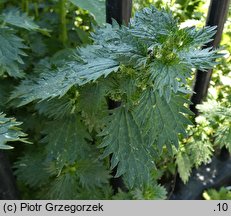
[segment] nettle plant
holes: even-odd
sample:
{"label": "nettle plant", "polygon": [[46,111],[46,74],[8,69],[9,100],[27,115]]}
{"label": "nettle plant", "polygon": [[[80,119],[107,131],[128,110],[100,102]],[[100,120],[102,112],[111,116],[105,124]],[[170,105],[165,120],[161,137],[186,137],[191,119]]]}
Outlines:
{"label": "nettle plant", "polygon": [[[205,70],[211,68],[216,64],[215,59],[220,55],[210,48],[202,49],[203,45],[210,41],[215,33],[215,27],[193,28],[181,28],[169,10],[158,10],[152,7],[136,13],[128,27],[118,25],[114,20],[113,25],[107,24],[103,27],[97,29],[91,34],[92,44],[67,52],[60,52],[35,68],[35,72],[25,77],[12,93],[10,98],[11,106],[21,109],[27,108],[28,128],[37,128],[32,132],[28,130],[29,136],[35,145],[30,145],[21,158],[15,163],[17,179],[32,188],[37,197],[53,199],[78,199],[111,198],[110,179],[122,176],[124,184],[131,193],[129,198],[165,198],[165,190],[157,184],[158,176],[158,163],[162,157],[174,158],[178,148],[178,142],[179,136],[187,136],[185,129],[190,122],[189,117],[192,114],[188,108],[188,96],[191,92],[187,83],[195,69]],[[23,48],[18,41],[14,60],[19,60]],[[108,109],[108,101],[119,102],[119,106],[113,109]],[[116,176],[111,176],[111,169],[116,169]]]}

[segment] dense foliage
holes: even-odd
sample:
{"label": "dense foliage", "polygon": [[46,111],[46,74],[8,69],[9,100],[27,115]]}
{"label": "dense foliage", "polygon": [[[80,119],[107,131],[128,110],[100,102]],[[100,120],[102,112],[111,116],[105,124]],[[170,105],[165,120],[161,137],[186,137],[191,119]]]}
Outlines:
{"label": "dense foliage", "polygon": [[231,193],[229,189],[224,187],[222,187],[219,191],[214,189],[209,189],[209,190],[204,192],[203,195],[204,199],[209,200],[230,200],[231,198]]}
{"label": "dense foliage", "polygon": [[22,132],[18,126],[22,124],[22,123],[15,121],[15,119],[13,118],[6,118],[5,115],[6,114],[0,113],[0,149],[11,149],[12,147],[6,144],[7,142],[18,141],[27,142],[25,138],[26,134]]}
{"label": "dense foliage", "polygon": [[[230,96],[231,76],[230,69],[231,71],[230,63],[231,41],[230,32],[231,32],[230,11],[224,28],[221,44],[226,53],[225,57],[220,64],[216,66],[213,70],[212,78],[208,92],[208,97],[206,102],[198,107],[200,114],[195,120],[196,122],[196,126],[191,126],[187,128],[188,135],[187,139],[180,139],[180,147],[178,152],[176,155],[176,160],[178,171],[184,183],[188,181],[193,168],[198,168],[203,163],[209,163],[214,155],[218,155],[221,148],[226,147],[230,151],[231,130],[230,119],[230,103],[231,105]],[[135,9],[142,8],[153,4],[157,7],[165,7],[170,5],[174,15],[182,21],[181,26],[204,26],[206,14],[208,8],[209,1],[200,0],[200,1],[195,0],[185,1],[177,0],[172,2],[167,0],[165,1],[146,0],[144,1],[134,0],[134,5]],[[174,162],[170,161],[165,165],[170,168],[171,173],[173,172],[171,167],[174,166]]]}
{"label": "dense foliage", "polygon": [[[15,163],[15,173],[25,198],[64,199],[166,199],[166,191],[158,182],[166,170],[175,173],[175,157],[182,180],[187,181],[192,166],[198,166],[210,158],[213,149],[210,144],[202,145],[203,140],[197,132],[186,128],[190,123],[189,117],[192,113],[188,109],[188,95],[192,93],[188,81],[196,69],[206,70],[216,65],[215,59],[220,56],[217,51],[201,48],[215,33],[215,27],[194,28],[190,27],[182,28],[169,10],[158,10],[154,7],[146,8],[135,14],[128,27],[120,26],[115,22],[111,25],[106,24],[99,28],[92,15],[77,6],[94,12],[96,20],[102,25],[103,15],[91,8],[102,9],[102,0],[89,4],[74,0],[61,0],[57,1],[23,1],[20,9],[14,8],[19,6],[17,1],[2,2],[0,36],[0,109],[10,115],[16,115],[19,120],[24,122],[23,127],[33,145],[24,146],[22,155]],[[25,134],[19,131],[17,122],[1,114],[0,125],[4,138],[9,131],[14,131],[13,138],[3,141],[4,147],[6,141],[24,140]],[[111,170],[116,168],[117,172],[114,178],[121,176],[129,192],[120,191],[114,196],[110,185]],[[110,99],[121,104],[118,108],[109,110],[107,104]],[[201,141],[194,144],[194,138]],[[34,19],[30,18],[33,13]]]}

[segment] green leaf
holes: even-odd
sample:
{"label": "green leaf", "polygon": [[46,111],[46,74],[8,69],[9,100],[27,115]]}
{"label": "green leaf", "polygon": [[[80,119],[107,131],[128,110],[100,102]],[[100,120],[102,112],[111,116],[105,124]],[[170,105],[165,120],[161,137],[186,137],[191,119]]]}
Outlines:
{"label": "green leaf", "polygon": [[7,118],[5,117],[6,115],[2,113],[0,113],[0,149],[12,149],[13,147],[5,144],[8,142],[15,141],[19,141],[28,143],[28,142],[25,137],[26,137],[26,134],[22,132],[20,128],[18,127],[22,124],[21,122],[17,122],[14,118]]}
{"label": "green leaf", "polygon": [[[186,80],[191,76],[192,68],[204,70],[211,68],[217,64],[214,59],[221,57],[221,55],[217,54],[217,51],[213,51],[209,48],[201,50],[199,47],[210,41],[215,32],[215,27],[207,27],[198,30],[194,28],[186,28],[180,29],[177,22],[169,11],[163,10],[159,11],[153,7],[150,8],[146,8],[136,14],[129,27],[128,31],[132,36],[146,45],[146,62],[148,62],[148,70],[150,74],[150,79],[153,83],[154,87],[158,90],[160,95],[165,97],[168,101],[170,100],[171,92],[183,91],[188,88]],[[134,44],[134,40],[130,39],[130,44]],[[140,52],[141,48],[139,48]]]}
{"label": "green leaf", "polygon": [[207,200],[230,200],[231,198],[231,191],[224,187],[221,187],[219,190],[211,189],[208,190],[203,193],[203,197]]}
{"label": "green leaf", "polygon": [[91,12],[95,18],[95,19],[99,25],[100,23],[100,25],[106,22],[106,6],[105,8],[106,3],[105,0],[74,0],[70,0],[73,4]]}
{"label": "green leaf", "polygon": [[211,100],[207,102],[205,102],[201,105],[198,105],[197,107],[205,118],[206,118],[206,120],[212,124],[213,128],[217,128],[214,135],[215,141],[215,145],[218,145],[221,149],[224,145],[231,153],[231,110],[230,103],[228,100],[228,104],[223,104],[216,101]]}
{"label": "green leaf", "polygon": [[[47,199],[55,199],[59,200],[72,199],[77,199],[78,194],[78,190],[79,184],[77,184],[76,178],[70,173],[66,173],[62,175],[61,175],[53,180],[52,183],[51,182],[43,193]],[[44,188],[43,189],[44,191]]]}
{"label": "green leaf", "polygon": [[113,25],[106,24],[105,26],[97,29],[96,30],[92,35],[93,41],[94,39],[94,44],[103,46],[104,47],[108,50],[109,50],[114,59],[115,59],[122,64],[127,66],[131,66],[135,68],[142,68],[142,69],[146,66],[148,58],[147,53],[147,49],[148,49],[147,45],[136,38],[132,36],[127,27],[123,26],[120,28],[118,24],[114,21]]}
{"label": "green leaf", "polygon": [[46,185],[49,179],[49,174],[45,168],[46,161],[44,160],[46,159],[44,153],[42,153],[41,150],[32,151],[34,150],[32,147],[31,151],[27,151],[25,155],[19,159],[17,161],[14,165],[14,168],[17,170],[13,173],[18,176],[17,177],[19,181],[21,181],[27,185],[31,187],[38,187]]}
{"label": "green leaf", "polygon": [[186,65],[188,65],[188,67],[199,69],[203,71],[205,71],[214,67],[217,63],[215,60],[216,59],[222,57],[222,54],[217,54],[217,52],[216,50],[212,50],[212,48],[205,48],[207,49],[197,50],[192,49],[189,51],[190,50],[186,50],[180,53],[179,55],[182,62],[185,62]]}
{"label": "green leaf", "polygon": [[112,200],[132,200],[132,198],[133,198],[131,193],[123,191],[119,188],[117,193],[116,194],[112,196]]}
{"label": "green leaf", "polygon": [[97,149],[90,143],[91,137],[82,123],[79,116],[71,115],[70,116],[60,120],[54,120],[46,125],[43,132],[45,136],[42,140],[40,145],[31,150],[37,152],[35,156],[33,152],[27,152],[27,154],[18,161],[15,167],[17,168],[16,173],[19,177],[19,179],[34,188],[36,188],[46,194],[46,197],[54,199],[65,199],[70,198],[77,199],[82,187],[86,190],[93,190],[96,188],[104,187],[110,177],[109,172],[103,164],[97,160],[98,156]]}
{"label": "green leaf", "polygon": [[185,30],[188,34],[189,40],[189,45],[192,46],[199,47],[212,41],[213,40],[212,38],[216,33],[217,26],[216,28],[216,26],[210,27],[212,26],[206,26],[200,29],[196,29],[195,27],[186,27]]}
{"label": "green leaf", "polygon": [[[92,187],[88,188],[84,187],[84,189],[82,186],[79,182],[79,177],[73,173],[64,173],[54,179],[46,187],[41,188],[42,191],[43,189],[43,196],[45,193],[45,196],[41,198],[64,200],[64,199],[68,200],[72,199],[75,200],[88,200],[86,199],[95,200],[104,199],[110,195],[111,197],[111,188],[107,185],[109,184],[104,184],[103,187],[96,187],[92,188]],[[97,181],[96,177],[96,172],[99,172],[98,174],[104,174],[102,173],[101,173],[97,170],[92,169],[93,173],[89,172],[88,174],[84,176],[84,179],[91,183],[92,184]],[[99,179],[104,177],[99,175],[98,175]],[[85,167],[89,167],[90,163]]]}
{"label": "green leaf", "polygon": [[[101,110],[103,106],[107,106],[105,95],[106,95],[107,87],[103,82],[98,82],[100,83],[96,83],[88,85],[83,86],[79,91],[80,96],[79,99],[79,105],[81,109],[82,110],[87,113],[96,115],[98,111],[100,111]],[[91,106],[89,106],[89,101],[91,104]]]}
{"label": "green leaf", "polygon": [[75,85],[79,85],[80,86],[92,81],[95,81],[102,76],[107,77],[110,73],[118,71],[119,67],[118,62],[112,59],[107,55],[107,51],[103,52],[100,47],[96,46],[89,46],[80,50],[76,61],[68,62],[63,66],[54,71],[49,73],[41,74],[39,78],[36,78],[32,80],[24,80],[16,89],[12,94],[11,99],[16,98],[20,98],[21,100],[20,106],[24,105],[31,102],[35,100],[39,100],[41,101],[59,96],[60,97],[64,96],[71,87]]}
{"label": "green leaf", "polygon": [[87,160],[83,160],[78,163],[78,164],[76,173],[79,179],[82,186],[83,187],[87,189],[91,189],[95,187],[103,187],[104,184],[108,183],[109,176],[110,178],[109,172],[103,165],[96,160],[90,160],[92,161]]}
{"label": "green leaf", "polygon": [[54,98],[50,100],[45,100],[35,105],[35,109],[38,110],[39,114],[42,114],[50,118],[58,119],[62,119],[69,116],[70,115],[76,110],[76,100],[71,98],[67,96],[65,96],[61,98]]}
{"label": "green leaf", "polygon": [[[105,82],[99,82],[93,84],[89,84],[81,87],[79,90],[79,94],[80,94],[78,99],[78,107],[81,112],[84,119],[84,123],[88,126],[89,131],[91,131],[94,129],[98,132],[102,129],[104,125],[103,118],[108,115],[108,107],[107,102],[105,96],[107,94],[108,88]],[[89,103],[91,104],[89,107]]]}
{"label": "green leaf", "polygon": [[16,78],[23,77],[24,73],[19,69],[19,64],[23,64],[22,56],[26,55],[23,50],[27,47],[22,43],[22,39],[16,36],[13,31],[7,28],[1,28],[0,26],[0,74],[6,72],[7,72],[9,76],[16,77]]}
{"label": "green leaf", "polygon": [[176,93],[183,90],[187,82],[187,78],[191,76],[191,72],[189,68],[184,64],[170,64],[172,65],[164,64],[159,61],[155,61],[149,65],[149,71],[151,75],[150,77],[154,82],[154,89],[158,91],[160,96],[164,96],[164,98],[169,102],[171,99],[172,90],[175,94]]}
{"label": "green leaf", "polygon": [[31,17],[28,17],[26,13],[21,13],[18,9],[14,8],[13,8],[9,10],[8,10],[0,16],[0,19],[7,24],[17,27],[25,29],[30,31],[34,30],[35,31],[39,31],[47,35],[49,35],[48,31],[46,29],[42,29],[35,23]]}
{"label": "green leaf", "polygon": [[56,175],[68,173],[72,173],[76,175],[82,185],[89,188],[93,187],[100,186],[106,182],[109,177],[108,171],[106,171],[105,167],[98,161],[94,158],[97,158],[97,150],[88,142],[92,139],[81,121],[79,116],[71,115],[70,116],[60,120],[56,120],[47,125],[44,131],[47,135],[42,141],[43,143],[47,143],[46,152],[48,153],[47,158],[50,158],[50,163],[53,164],[54,162],[54,168],[52,172],[56,173]]}
{"label": "green leaf", "polygon": [[192,123],[186,118],[185,114],[192,114],[189,110],[184,107],[184,103],[189,103],[182,95],[172,95],[171,99],[168,103],[165,98],[160,96],[151,89],[144,91],[141,97],[138,105],[135,110],[135,115],[140,128],[142,129],[145,142],[149,143],[149,145],[154,145],[154,148],[160,150],[166,145],[169,151],[172,152],[172,144],[178,148],[178,134],[186,135],[185,126]]}
{"label": "green leaf", "polygon": [[186,150],[190,158],[192,164],[193,164],[197,167],[198,167],[203,163],[207,163],[210,161],[213,154],[213,147],[209,140],[203,140],[200,136],[201,140],[193,140],[193,142],[186,144]]}
{"label": "green leaf", "polygon": [[230,153],[231,151],[231,125],[230,121],[228,122],[226,122],[219,127],[215,135],[215,144],[220,146],[221,147],[225,146],[229,151]]}
{"label": "green leaf", "polygon": [[167,192],[165,188],[162,186],[158,184],[153,182],[153,183],[149,185],[142,188],[135,188],[127,192],[125,192],[119,189],[117,194],[116,194],[111,198],[114,200],[153,200],[161,200],[166,199]]}
{"label": "green leaf", "polygon": [[39,27],[38,25],[34,23],[35,22],[24,13],[20,13],[20,11],[16,9],[12,9],[2,14],[1,18],[5,23],[18,27],[23,28],[29,30],[35,30],[39,29]]}
{"label": "green leaf", "polygon": [[150,168],[154,167],[154,164],[148,148],[143,141],[141,133],[139,128],[131,112],[129,112],[126,108],[122,107],[115,110],[113,114],[110,116],[110,120],[107,125],[103,131],[100,135],[104,137],[100,147],[106,147],[103,154],[100,158],[104,158],[113,153],[111,160],[111,169],[118,165],[117,170],[115,177],[124,176],[125,181],[131,189],[135,185],[141,186],[149,182],[150,178]]}
{"label": "green leaf", "polygon": [[186,183],[188,180],[191,172],[192,166],[191,161],[190,163],[190,158],[188,156],[185,152],[179,151],[176,158],[176,162],[178,167],[178,171],[181,178],[184,183]]}
{"label": "green leaf", "polygon": [[69,117],[65,117],[65,119],[59,119],[49,122],[43,131],[43,134],[47,134],[42,140],[43,143],[47,143],[46,150],[50,155],[51,159],[53,157],[58,159],[60,154],[63,157],[59,159],[63,166],[66,162],[70,163],[74,163],[76,160],[84,158],[90,153],[91,147],[87,141],[92,139],[86,130],[86,129],[80,120],[80,117],[75,115],[69,115]]}
{"label": "green leaf", "polygon": [[164,10],[159,11],[154,7],[153,6],[150,8],[146,8],[136,13],[134,17],[131,21],[130,27],[130,31],[134,37],[138,38],[146,43],[150,46],[154,43],[162,36],[165,35],[163,36],[169,35],[171,31],[173,31],[178,28],[177,27],[177,23],[170,12],[169,13]]}
{"label": "green leaf", "polygon": [[138,188],[131,192],[133,196],[134,199],[139,200],[162,200],[168,198],[166,197],[167,193],[166,189],[162,186],[157,184],[153,184],[143,189],[142,190]]}

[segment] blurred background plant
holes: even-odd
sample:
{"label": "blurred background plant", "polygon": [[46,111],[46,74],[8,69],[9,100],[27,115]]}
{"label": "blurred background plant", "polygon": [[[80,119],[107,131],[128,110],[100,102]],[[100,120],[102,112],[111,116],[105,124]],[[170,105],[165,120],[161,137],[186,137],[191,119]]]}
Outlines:
{"label": "blurred background plant", "polygon": [[206,190],[203,194],[203,198],[206,200],[231,200],[231,190],[230,192],[229,188],[221,187],[219,190],[213,189]]}

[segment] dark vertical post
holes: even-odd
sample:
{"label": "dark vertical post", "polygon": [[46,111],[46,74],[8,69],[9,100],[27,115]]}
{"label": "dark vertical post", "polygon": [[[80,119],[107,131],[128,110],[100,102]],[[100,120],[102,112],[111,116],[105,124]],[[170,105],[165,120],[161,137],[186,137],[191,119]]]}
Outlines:
{"label": "dark vertical post", "polygon": [[128,25],[129,21],[131,17],[132,5],[132,0],[106,0],[106,22],[111,24],[112,22],[112,18],[116,20],[120,25],[123,24]]}
{"label": "dark vertical post", "polygon": [[0,200],[7,200],[18,199],[18,194],[15,183],[15,180],[13,176],[10,163],[6,153],[2,150],[0,150]]}
{"label": "dark vertical post", "polygon": [[[228,13],[230,0],[211,0],[211,1],[207,18],[206,25],[209,26],[217,26],[217,32],[215,36],[213,41],[208,43],[205,47],[210,47],[217,48],[219,45],[221,38],[224,26]],[[191,102],[193,103],[190,107],[191,110],[197,115],[198,115],[198,110],[196,109],[196,105],[202,103],[203,99],[206,97],[211,77],[212,73],[212,69],[207,72],[197,71],[196,76],[196,78],[193,91],[194,90],[195,94],[193,94],[191,98]]]}
{"label": "dark vertical post", "polygon": [[[128,25],[129,21],[131,17],[132,7],[132,0],[106,0],[106,22],[112,24],[112,19],[114,19],[121,25],[123,24]],[[121,177],[117,178],[112,178],[111,180],[111,184],[115,193],[116,192],[118,191],[118,188],[125,190],[127,190],[126,189]],[[120,106],[121,103],[117,101],[113,101],[109,99],[108,101],[108,105],[109,109],[113,109]],[[115,175],[117,171],[117,167],[115,167],[112,171],[112,176],[116,176]]]}

